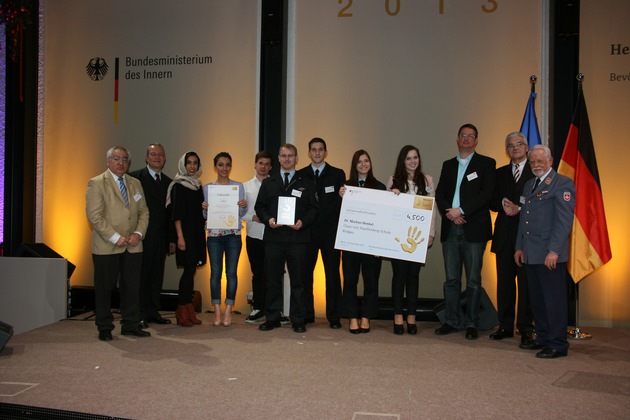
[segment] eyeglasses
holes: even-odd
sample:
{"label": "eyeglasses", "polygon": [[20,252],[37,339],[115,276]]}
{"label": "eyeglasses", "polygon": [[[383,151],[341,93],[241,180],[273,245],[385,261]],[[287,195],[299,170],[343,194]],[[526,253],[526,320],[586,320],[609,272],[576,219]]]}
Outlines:
{"label": "eyeglasses", "polygon": [[288,158],[292,158],[296,156],[295,154],[282,154],[278,156],[283,159]]}
{"label": "eyeglasses", "polygon": [[124,163],[129,163],[129,158],[127,157],[116,156],[112,156],[109,158],[113,160],[116,162],[120,162],[122,161]]}
{"label": "eyeglasses", "polygon": [[519,147],[519,148],[524,146],[527,144],[524,142],[520,141],[518,142],[513,144],[509,144],[506,146],[508,150],[509,149],[513,149],[517,147]]}
{"label": "eyeglasses", "polygon": [[457,136],[461,139],[464,139],[469,138],[467,139],[473,140],[477,137],[476,136],[475,134],[469,134],[461,133]]}

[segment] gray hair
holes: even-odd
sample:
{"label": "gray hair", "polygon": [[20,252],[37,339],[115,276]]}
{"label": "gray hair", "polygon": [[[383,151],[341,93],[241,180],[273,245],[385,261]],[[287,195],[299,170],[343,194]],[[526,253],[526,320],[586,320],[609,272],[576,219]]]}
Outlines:
{"label": "gray hair", "polygon": [[530,154],[535,150],[544,150],[546,155],[547,159],[551,159],[552,157],[551,151],[549,147],[539,144],[537,144],[532,147],[529,152],[528,155],[532,155]]}
{"label": "gray hair", "polygon": [[516,132],[512,132],[507,135],[505,141],[505,145],[507,148],[507,144],[508,146],[510,140],[517,137],[521,138],[526,142],[524,143],[528,143],[528,141],[526,137],[523,132],[518,131],[514,131]]}
{"label": "gray hair", "polygon": [[121,150],[127,153],[128,157],[128,162],[131,163],[131,155],[130,153],[125,147],[121,146],[115,146],[111,148],[106,152],[106,159],[109,160],[115,150]]}

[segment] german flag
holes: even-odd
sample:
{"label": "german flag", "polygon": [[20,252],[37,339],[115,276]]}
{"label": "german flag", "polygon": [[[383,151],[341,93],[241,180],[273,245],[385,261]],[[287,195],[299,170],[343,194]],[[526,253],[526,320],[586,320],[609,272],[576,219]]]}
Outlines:
{"label": "german flag", "polygon": [[559,173],[570,178],[574,181],[576,189],[576,205],[570,244],[568,271],[576,283],[609,261],[612,256],[605,215],[601,186],[586,105],[580,82],[577,103],[558,170]]}

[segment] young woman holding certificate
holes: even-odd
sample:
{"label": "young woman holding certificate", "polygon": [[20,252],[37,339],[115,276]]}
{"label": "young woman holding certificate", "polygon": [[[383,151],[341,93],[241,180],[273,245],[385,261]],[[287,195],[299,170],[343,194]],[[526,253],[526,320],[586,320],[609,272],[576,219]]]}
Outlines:
{"label": "young woman holding certificate", "polygon": [[[376,317],[378,313],[378,284],[381,268],[381,259],[376,256],[348,251],[343,251],[342,257],[343,277],[343,316],[349,318],[349,331],[353,334],[366,333],[370,332],[370,319]],[[376,179],[372,172],[371,159],[366,150],[358,150],[353,155],[349,173],[350,177],[339,191],[341,197],[346,193],[346,185],[351,186],[385,190],[385,185]],[[360,272],[362,273],[364,289],[362,304],[360,309],[361,319],[359,324],[359,305],[357,295],[357,287]]]}
{"label": "young woman holding certificate", "polygon": [[[418,304],[419,275],[422,264],[405,260],[391,259],[393,272],[392,287],[392,293],[394,316],[394,334],[400,335],[404,334],[403,313],[403,304],[406,295],[407,322],[407,332],[413,335],[417,334],[416,317],[416,312]],[[422,172],[420,152],[415,146],[408,145],[403,147],[399,153],[394,174],[389,180],[387,189],[397,194],[402,193],[435,197],[435,190],[433,180],[431,176]],[[432,245],[435,235],[435,213],[434,211],[430,229],[428,247]]]}
{"label": "young woman holding certificate", "polygon": [[[217,180],[204,186],[204,195],[208,205],[208,220],[223,218],[224,223],[220,225],[207,226],[207,245],[211,268],[210,285],[212,303],[214,307],[214,326],[230,326],[232,319],[232,311],[237,289],[237,271],[238,261],[242,247],[241,230],[243,226],[241,219],[245,214],[247,209],[247,203],[243,184],[229,178],[232,167],[232,158],[227,152],[221,152],[214,157],[214,168],[217,173]],[[221,280],[225,255],[227,285],[226,289],[225,310],[223,317],[221,313]],[[231,196],[236,190],[238,198],[233,202],[223,203],[217,198],[223,196]],[[209,196],[209,187],[216,191],[216,195]],[[211,186],[226,186],[222,190]],[[219,217],[212,217],[219,213]]]}

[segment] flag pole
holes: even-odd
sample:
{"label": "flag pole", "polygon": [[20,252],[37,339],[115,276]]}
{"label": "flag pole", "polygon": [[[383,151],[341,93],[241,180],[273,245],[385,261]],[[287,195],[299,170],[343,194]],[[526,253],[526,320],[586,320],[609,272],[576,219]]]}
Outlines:
{"label": "flag pole", "polygon": [[[579,325],[579,282],[575,284],[576,304],[576,315],[575,313],[576,324],[575,328],[567,333],[567,338],[574,340],[588,340],[592,339],[592,335],[581,331]],[[578,94],[581,95],[582,93],[582,85],[584,78],[584,74],[580,73],[576,76],[578,83]]]}
{"label": "flag pole", "polygon": [[535,93],[535,85],[537,81],[537,76],[535,75],[531,75],[530,78],[531,89],[531,93]]}

